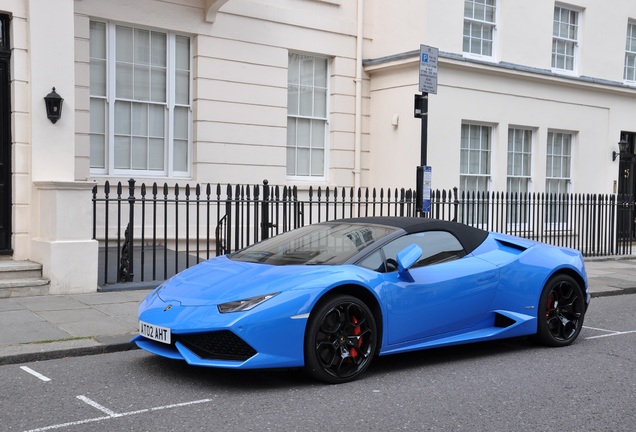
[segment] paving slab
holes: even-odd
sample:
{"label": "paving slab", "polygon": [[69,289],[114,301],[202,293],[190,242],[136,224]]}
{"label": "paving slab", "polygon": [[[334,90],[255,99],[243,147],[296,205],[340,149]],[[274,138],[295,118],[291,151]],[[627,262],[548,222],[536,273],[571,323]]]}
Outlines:
{"label": "paving slab", "polygon": [[70,310],[77,310],[86,308],[86,305],[82,303],[75,298],[68,296],[60,295],[62,296],[45,296],[23,297],[16,298],[14,301],[19,304],[32,311]]}

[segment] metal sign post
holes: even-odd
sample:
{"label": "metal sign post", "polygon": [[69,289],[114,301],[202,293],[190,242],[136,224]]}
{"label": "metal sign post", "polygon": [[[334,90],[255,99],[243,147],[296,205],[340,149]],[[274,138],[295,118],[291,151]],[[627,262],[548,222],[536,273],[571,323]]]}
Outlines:
{"label": "metal sign post", "polygon": [[429,94],[437,94],[438,60],[438,48],[420,45],[419,88],[421,95],[415,95],[414,108],[414,116],[421,119],[421,159],[420,164],[417,168],[416,210],[422,214],[430,212],[431,167],[427,165],[428,127],[428,98]]}
{"label": "metal sign post", "polygon": [[416,211],[422,214],[431,212],[431,194],[432,166],[417,166],[417,179],[416,202]]}
{"label": "metal sign post", "polygon": [[421,45],[420,50],[419,85],[419,91],[423,93],[428,93],[437,94],[438,63],[438,54],[439,50],[437,48]]}

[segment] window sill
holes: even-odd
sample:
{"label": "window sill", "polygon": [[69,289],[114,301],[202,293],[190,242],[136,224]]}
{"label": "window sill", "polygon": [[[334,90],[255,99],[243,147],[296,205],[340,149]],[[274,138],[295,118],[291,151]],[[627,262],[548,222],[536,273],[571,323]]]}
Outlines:
{"label": "window sill", "polygon": [[340,6],[342,1],[343,0],[310,0],[313,1],[321,3],[325,3],[337,6]]}
{"label": "window sill", "polygon": [[489,56],[481,55],[465,52],[463,52],[462,55],[465,59],[467,59],[481,62],[494,64],[498,64],[498,63],[497,59],[493,56]]}
{"label": "window sill", "polygon": [[308,190],[310,186],[314,187],[326,187],[331,186],[325,177],[296,177],[288,176],[286,179],[286,186],[295,186],[299,188]]}
{"label": "window sill", "polygon": [[554,75],[558,76],[562,76],[570,78],[571,77],[580,77],[580,76],[577,71],[573,71],[569,70],[552,68],[551,71]]}

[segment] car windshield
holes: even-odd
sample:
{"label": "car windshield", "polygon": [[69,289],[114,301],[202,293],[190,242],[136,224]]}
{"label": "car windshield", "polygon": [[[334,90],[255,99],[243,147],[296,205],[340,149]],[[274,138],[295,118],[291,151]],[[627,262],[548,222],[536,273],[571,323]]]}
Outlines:
{"label": "car windshield", "polygon": [[366,247],[398,229],[392,227],[343,223],[328,223],[308,226],[284,233],[246,248],[230,255],[230,259],[237,261],[254,262],[275,265],[306,264],[326,264],[333,265],[342,264]]}

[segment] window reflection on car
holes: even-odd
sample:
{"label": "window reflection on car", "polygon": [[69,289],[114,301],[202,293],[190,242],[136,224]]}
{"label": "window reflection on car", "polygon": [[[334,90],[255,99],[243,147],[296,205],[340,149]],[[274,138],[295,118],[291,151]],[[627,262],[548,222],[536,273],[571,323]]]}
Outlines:
{"label": "window reflection on car", "polygon": [[397,271],[397,261],[396,259],[398,252],[413,244],[417,244],[422,249],[423,253],[420,259],[410,268],[414,268],[446,262],[458,259],[466,255],[465,250],[455,236],[448,232],[444,231],[429,231],[406,235],[394,240],[378,251],[360,261],[358,265],[381,273],[385,273]]}
{"label": "window reflection on car", "polygon": [[253,245],[230,255],[230,259],[235,261],[254,262],[273,265],[285,265],[296,264],[315,265],[322,264],[335,265],[342,264],[351,258],[360,251],[382,238],[396,231],[394,227],[361,225],[346,223],[340,224],[312,225],[281,234],[277,236]]}

